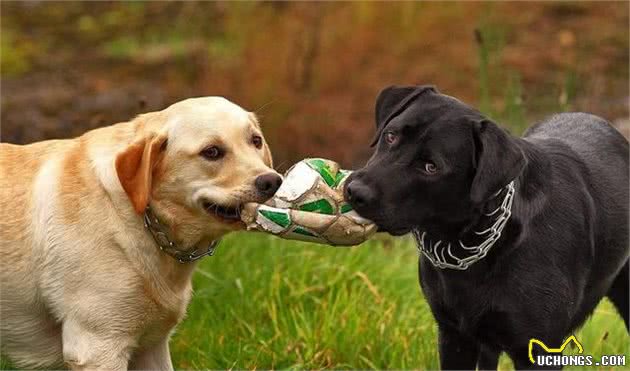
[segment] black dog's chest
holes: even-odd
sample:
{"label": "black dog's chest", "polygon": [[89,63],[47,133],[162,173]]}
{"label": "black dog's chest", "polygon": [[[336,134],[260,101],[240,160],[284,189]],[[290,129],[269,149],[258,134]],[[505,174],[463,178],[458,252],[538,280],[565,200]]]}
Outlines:
{"label": "black dog's chest", "polygon": [[[503,299],[510,301],[503,289],[509,283],[505,282],[500,283],[495,281],[488,282],[466,279],[463,272],[441,272],[425,261],[420,268],[421,284],[424,293],[438,322],[445,324],[462,333],[482,341],[487,344],[497,344],[504,343],[509,335],[507,330],[510,316],[517,313],[509,313],[513,310],[519,310],[503,303]],[[453,274],[463,275],[453,280]]]}

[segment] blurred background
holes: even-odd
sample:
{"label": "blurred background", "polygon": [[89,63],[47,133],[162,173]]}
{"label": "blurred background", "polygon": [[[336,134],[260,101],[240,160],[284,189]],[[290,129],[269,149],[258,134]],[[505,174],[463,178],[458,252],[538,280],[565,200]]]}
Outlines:
{"label": "blurred background", "polygon": [[373,105],[379,90],[390,84],[435,84],[440,90],[475,105],[518,135],[531,122],[554,112],[576,110],[592,112],[613,121],[628,135],[628,43],[628,2],[397,2],[312,3],[194,2],[79,2],[1,1],[2,141],[17,143],[76,136],[91,128],[127,120],[139,113],[159,109],[184,98],[203,95],[222,95],[259,114],[280,170],[308,155],[332,158],[349,167],[360,165],[368,153],[368,144],[374,128]]}
{"label": "blurred background", "polygon": [[[369,154],[369,142],[374,132],[373,105],[379,90],[391,84],[430,84],[475,106],[518,135],[530,124],[555,112],[575,110],[591,112],[609,120],[629,137],[629,2],[256,2],[1,2],[1,141],[16,143],[77,136],[86,130],[130,119],[140,113],[163,108],[179,100],[200,95],[222,95],[259,115],[280,172],[307,155],[335,159],[348,169],[360,166]],[[195,293],[185,321],[179,326],[170,344],[175,368],[246,369],[438,369],[436,324],[418,286],[417,250],[409,239],[380,237],[348,250],[284,240],[253,233],[234,233],[225,238],[214,257],[201,260],[194,276]],[[614,308],[605,299],[577,336],[588,355],[625,354],[630,360],[630,337]],[[499,369],[513,368],[504,355]],[[6,360],[0,359],[0,369],[13,368]]]}

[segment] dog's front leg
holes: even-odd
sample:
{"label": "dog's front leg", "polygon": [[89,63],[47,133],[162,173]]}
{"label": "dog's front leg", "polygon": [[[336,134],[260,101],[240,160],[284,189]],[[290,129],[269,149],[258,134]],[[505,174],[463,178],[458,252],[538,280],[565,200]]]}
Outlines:
{"label": "dog's front leg", "polygon": [[169,343],[169,338],[167,337],[153,347],[145,349],[138,349],[134,354],[130,363],[130,369],[147,370],[166,370],[170,371],[174,369],[172,363],[170,356]]}
{"label": "dog's front leg", "polygon": [[446,370],[475,370],[479,353],[479,345],[475,340],[465,336],[457,331],[440,325],[439,330],[439,342],[440,364],[441,369]]}
{"label": "dog's front leg", "polygon": [[63,357],[65,363],[73,370],[127,370],[130,356],[134,342],[132,337],[114,331],[107,333],[95,331],[75,320],[65,320],[62,327],[62,335]]}
{"label": "dog's front leg", "polygon": [[497,370],[498,366],[498,363],[500,355],[500,350],[486,346],[480,345],[478,361],[477,362],[477,370]]}
{"label": "dog's front leg", "polygon": [[[554,365],[549,366],[545,365],[539,365],[531,362],[529,358],[529,348],[526,346],[521,346],[513,349],[507,352],[514,364],[515,370],[560,370],[564,367],[561,365],[554,366]],[[540,355],[546,355],[550,354],[541,349],[537,349],[537,346],[532,349],[534,360]],[[557,341],[555,342],[550,342],[545,344],[561,344],[561,341]]]}

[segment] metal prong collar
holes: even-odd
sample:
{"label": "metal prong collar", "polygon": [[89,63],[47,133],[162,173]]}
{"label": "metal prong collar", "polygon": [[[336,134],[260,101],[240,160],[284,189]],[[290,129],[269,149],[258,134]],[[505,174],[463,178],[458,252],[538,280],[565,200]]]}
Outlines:
{"label": "metal prong collar", "polygon": [[211,241],[205,249],[196,248],[192,250],[184,250],[179,248],[176,244],[169,236],[168,228],[163,224],[159,220],[152,210],[150,206],[147,206],[143,217],[145,228],[149,231],[160,250],[174,258],[181,263],[186,263],[193,262],[207,256],[212,256],[216,248],[220,242],[220,239]]}
{"label": "metal prong collar", "polygon": [[[436,267],[443,269],[449,269],[464,270],[468,269],[471,265],[485,257],[490,249],[501,236],[502,232],[511,216],[511,212],[515,190],[514,180],[504,188],[507,191],[501,204],[497,209],[492,212],[484,215],[490,217],[498,214],[493,224],[488,228],[482,231],[474,231],[475,235],[487,236],[482,243],[476,246],[467,246],[460,240],[458,240],[459,245],[463,251],[470,254],[464,257],[457,257],[451,250],[451,242],[433,241],[429,239],[426,232],[415,229],[412,232],[416,241],[419,252],[423,255]],[[500,190],[496,196],[502,192]]]}

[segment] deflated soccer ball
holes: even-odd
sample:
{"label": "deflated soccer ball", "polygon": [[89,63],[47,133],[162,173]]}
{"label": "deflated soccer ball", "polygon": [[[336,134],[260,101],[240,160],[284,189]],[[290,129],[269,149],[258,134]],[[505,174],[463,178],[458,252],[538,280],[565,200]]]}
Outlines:
{"label": "deflated soccer ball", "polygon": [[376,226],[370,221],[359,216],[343,198],[343,184],[351,172],[340,169],[338,164],[327,159],[313,158],[299,161],[285,173],[284,180],[274,197],[264,204],[252,203],[245,204],[240,217],[250,229],[268,232],[283,238],[335,245],[355,245],[363,242],[376,232]]}

